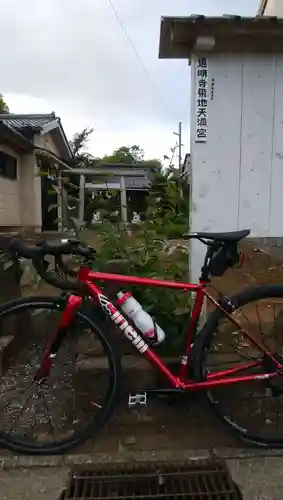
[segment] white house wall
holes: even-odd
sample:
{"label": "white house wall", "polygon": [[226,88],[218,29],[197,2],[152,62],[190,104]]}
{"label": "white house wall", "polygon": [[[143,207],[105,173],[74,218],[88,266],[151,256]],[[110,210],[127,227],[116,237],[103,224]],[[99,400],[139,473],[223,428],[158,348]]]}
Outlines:
{"label": "white house wall", "polygon": [[271,191],[270,193],[269,232],[270,236],[283,236],[282,206],[283,200],[283,184],[282,180],[283,172],[283,88],[282,84],[283,80],[283,56],[280,60],[276,59],[275,70],[274,101],[274,113],[273,117],[274,121],[273,128],[273,147],[272,154],[270,187]]}
{"label": "white house wall", "polygon": [[[192,202],[191,231],[227,231],[251,227],[253,237],[278,237],[283,236],[283,99],[283,56],[265,56],[245,55],[233,56],[209,55],[208,60],[208,123],[207,140],[203,143],[196,143],[196,92],[194,83],[192,91],[191,144],[192,166]],[[192,279],[197,279],[203,260],[205,249],[199,242],[192,242],[191,265]],[[194,75],[196,71],[197,59],[193,59],[191,69]],[[214,79],[214,91],[212,96],[212,79]]]}
{"label": "white house wall", "polygon": [[282,0],[268,0],[267,3],[265,10],[264,15],[271,16],[283,17],[283,4]]}
{"label": "white house wall", "polygon": [[[240,108],[242,117],[241,136],[241,160],[239,166],[240,179],[237,227],[251,227],[254,236],[268,236],[270,225],[271,188],[272,172],[273,127],[274,105],[274,73],[275,59],[267,56],[258,58],[247,56],[243,63],[241,102]],[[282,224],[276,228],[283,234]],[[280,180],[283,188],[283,174]]]}

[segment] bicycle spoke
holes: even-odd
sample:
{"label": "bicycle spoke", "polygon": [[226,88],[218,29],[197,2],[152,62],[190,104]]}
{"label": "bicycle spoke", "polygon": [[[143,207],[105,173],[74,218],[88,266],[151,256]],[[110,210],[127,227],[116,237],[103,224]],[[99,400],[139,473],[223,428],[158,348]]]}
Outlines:
{"label": "bicycle spoke", "polygon": [[[30,394],[25,404],[23,405],[22,406],[20,412],[16,418],[14,425],[17,423],[24,412],[29,402],[32,397],[32,394]],[[12,433],[14,429],[14,426],[10,428],[9,432]],[[34,381],[33,381],[29,388],[32,389],[30,388],[34,385]]]}
{"label": "bicycle spoke", "polygon": [[42,399],[44,407],[48,414],[48,420],[52,436],[53,436],[54,442],[56,439],[56,435],[53,423],[52,424],[52,419],[50,415],[49,414],[48,407],[44,394],[41,394],[41,392],[37,385],[38,396],[39,395]]}
{"label": "bicycle spoke", "polygon": [[233,344],[229,343],[228,342],[227,346],[230,347],[237,352],[240,356],[241,357],[246,360],[251,361],[255,361],[253,362],[259,361],[263,358],[259,357],[253,357],[249,355],[244,352],[238,347]]}
{"label": "bicycle spoke", "polygon": [[[39,349],[36,343],[34,345],[37,355],[38,360],[38,364],[41,365],[42,361],[42,359],[44,356],[44,354],[46,351],[48,343],[48,339],[46,339],[44,343],[44,347],[42,348],[42,352],[40,353]],[[34,330],[32,326],[32,330],[34,334]]]}
{"label": "bicycle spoke", "polygon": [[5,393],[14,391],[14,390],[26,388],[28,389],[31,386],[29,385],[16,385],[18,386],[14,386],[7,389],[4,389],[4,391],[1,387],[1,396]]}
{"label": "bicycle spoke", "polygon": [[[275,310],[273,307],[274,318],[274,322],[276,334],[277,339],[278,343],[278,347],[279,345],[281,349],[280,352],[281,357],[283,354],[282,350],[283,340],[282,335],[281,333],[281,338],[280,335],[280,330],[281,332],[282,333],[282,329],[279,328],[277,324],[276,320],[281,313],[282,315],[282,309],[280,310],[278,315],[275,315]],[[274,306],[274,303],[273,304]]]}
{"label": "bicycle spoke", "polygon": [[275,314],[275,306],[274,302],[272,302],[273,308],[273,323],[275,324],[276,315]]}
{"label": "bicycle spoke", "polygon": [[[264,341],[264,334],[260,317],[258,306],[256,306],[257,316],[260,329],[261,342],[264,347],[268,350],[268,347]],[[241,311],[242,316],[244,317],[249,324],[252,330],[254,328],[253,325],[247,316]],[[251,344],[247,337],[245,337],[245,338],[249,345],[250,344]]]}
{"label": "bicycle spoke", "polygon": [[[1,406],[3,410],[4,409],[8,408],[11,403],[10,404],[10,400],[9,400],[5,402],[4,403],[4,404],[0,406],[0,408]],[[28,386],[24,386],[24,389],[28,389]],[[9,392],[11,392],[15,389],[10,389]],[[5,393],[6,395],[7,390]],[[2,394],[3,396],[3,393]]]}
{"label": "bicycle spoke", "polygon": [[245,359],[247,360],[257,362],[255,361],[259,361],[262,359],[259,357],[254,357],[250,356],[247,354],[239,350],[240,349],[236,347],[236,349],[235,347],[237,353]]}
{"label": "bicycle spoke", "polygon": [[248,317],[241,311],[241,315],[245,318],[248,323],[249,323],[250,327],[252,327],[252,325]]}
{"label": "bicycle spoke", "polygon": [[263,339],[264,335],[261,322],[259,313],[258,306],[256,306],[257,315],[259,323],[260,331],[262,339]]}

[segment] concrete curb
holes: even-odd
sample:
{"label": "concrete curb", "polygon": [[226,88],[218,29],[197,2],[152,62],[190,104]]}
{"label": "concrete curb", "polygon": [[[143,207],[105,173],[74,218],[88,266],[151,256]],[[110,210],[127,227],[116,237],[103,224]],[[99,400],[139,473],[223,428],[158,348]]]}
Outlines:
{"label": "concrete curb", "polygon": [[47,456],[43,457],[37,456],[14,456],[9,454],[0,456],[0,469],[3,470],[19,468],[62,467],[87,466],[114,463],[121,463],[154,461],[193,460],[215,458],[221,458],[226,460],[245,459],[254,459],[270,457],[283,457],[283,450],[262,450],[238,448],[221,448],[219,449],[202,449],[186,451],[182,450],[171,450],[151,452],[147,451],[128,451],[116,453],[79,454],[56,456]]}

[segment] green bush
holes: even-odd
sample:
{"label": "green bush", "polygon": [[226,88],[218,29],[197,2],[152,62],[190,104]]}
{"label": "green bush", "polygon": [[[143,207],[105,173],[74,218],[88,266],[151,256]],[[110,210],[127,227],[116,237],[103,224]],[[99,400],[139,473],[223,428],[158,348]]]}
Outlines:
{"label": "green bush", "polygon": [[[170,254],[164,250],[167,239],[158,234],[154,228],[148,229],[148,224],[141,224],[140,228],[131,235],[121,232],[118,226],[105,221],[99,227],[99,248],[93,269],[103,272],[107,269],[108,261],[122,259],[127,261],[127,274],[136,276],[179,281],[188,281],[188,253],[183,249],[177,249]],[[126,290],[131,291],[135,297],[154,318],[159,325],[163,328],[167,336],[167,342],[163,348],[173,351],[178,348],[183,339],[188,316],[190,312],[190,294],[187,292],[157,287],[125,286]]]}
{"label": "green bush", "polygon": [[[147,200],[147,208],[144,221],[135,227],[131,234],[121,229],[118,222],[110,221],[108,217],[104,217],[104,221],[91,231],[92,236],[88,235],[87,242],[99,250],[93,268],[98,271],[108,271],[109,261],[124,259],[127,263],[125,274],[136,276],[186,282],[188,278],[188,252],[181,249],[166,253],[165,246],[170,238],[180,239],[188,229],[189,207],[189,188],[186,180],[179,177],[178,171],[172,169],[165,172],[156,168]],[[190,311],[190,294],[187,292],[155,287],[128,287],[124,287],[129,290],[165,331],[167,340],[161,348],[172,352],[179,347],[184,335]],[[110,209],[104,199],[95,199],[96,207],[104,212]]]}
{"label": "green bush", "polygon": [[188,231],[189,220],[190,200],[189,186],[186,179],[182,179],[173,168],[165,173],[161,171],[155,173],[147,201],[148,205],[146,213],[146,224],[152,227],[157,234],[161,234],[165,237],[172,238],[182,238],[182,235]]}

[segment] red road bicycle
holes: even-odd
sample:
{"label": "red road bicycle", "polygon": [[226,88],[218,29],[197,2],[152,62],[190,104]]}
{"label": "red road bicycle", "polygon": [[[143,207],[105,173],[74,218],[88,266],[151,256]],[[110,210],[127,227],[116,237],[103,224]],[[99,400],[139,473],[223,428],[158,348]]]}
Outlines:
{"label": "red road bicycle", "polygon": [[[116,338],[108,321],[167,379],[168,387],[159,391],[178,392],[200,391],[206,404],[237,436],[253,444],[269,447],[283,447],[282,419],[283,366],[280,319],[283,313],[283,286],[271,285],[252,287],[232,297],[220,295],[218,300],[207,292],[211,276],[220,276],[230,267],[238,265],[242,257],[237,246],[251,231],[245,230],[227,233],[190,233],[187,238],[196,238],[208,246],[199,284],[195,284],[94,272],[89,267],[95,257],[93,248],[82,246],[79,241],[65,240],[59,244],[43,242],[32,246],[17,238],[11,239],[9,249],[15,257],[31,259],[39,274],[49,283],[69,292],[65,297],[28,297],[9,302],[0,307],[1,326],[15,314],[22,322],[22,345],[3,371],[0,383],[0,404],[1,418],[0,445],[14,451],[29,454],[50,454],[61,453],[93,436],[105,425],[114,409],[121,382],[121,361]],[[110,282],[121,284],[168,288],[185,293],[195,292],[195,301],[188,327],[184,352],[180,356],[180,367],[175,371],[165,364],[147,339],[143,337],[119,308],[116,301],[108,299],[97,283]],[[48,270],[49,263],[44,259],[48,255],[54,256],[63,268],[62,256],[69,253],[85,259],[77,274],[77,282],[60,279]],[[198,323],[205,297],[214,308],[202,329],[196,334]],[[86,368],[82,340],[86,334],[85,346],[92,351],[94,366]],[[150,388],[132,397],[131,402],[143,403]],[[42,341],[48,324],[54,333],[48,333],[46,346]],[[256,319],[262,315],[258,329],[255,328]],[[70,346],[71,356],[70,360],[66,346]],[[267,326],[267,336],[262,332]],[[57,320],[51,320],[53,312]],[[58,388],[58,396],[53,395]],[[34,430],[38,423],[39,431]],[[247,306],[246,313],[241,311]],[[102,394],[96,394],[101,388]]]}

